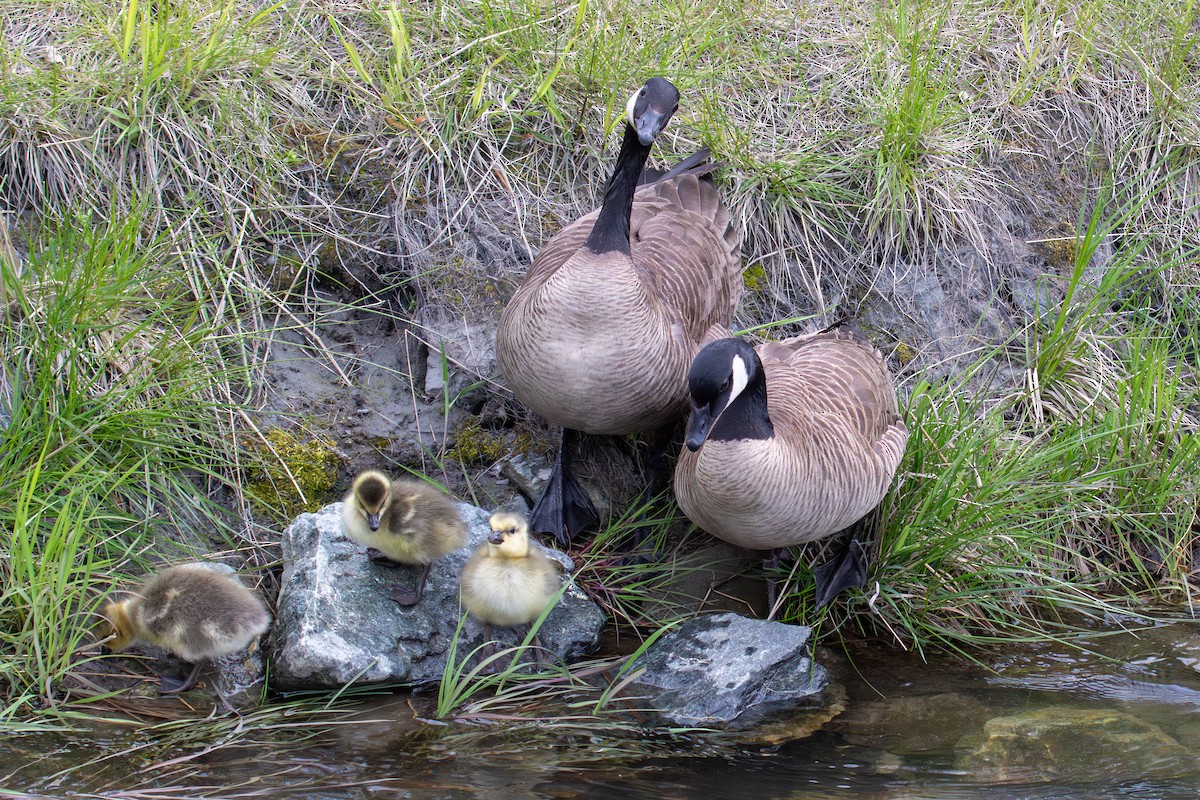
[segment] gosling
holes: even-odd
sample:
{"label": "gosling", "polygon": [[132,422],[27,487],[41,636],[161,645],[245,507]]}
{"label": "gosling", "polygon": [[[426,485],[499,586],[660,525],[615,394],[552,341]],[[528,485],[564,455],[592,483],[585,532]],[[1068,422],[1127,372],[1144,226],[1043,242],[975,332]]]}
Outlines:
{"label": "gosling", "polygon": [[367,547],[368,558],[389,567],[403,564],[423,566],[415,589],[399,585],[393,587],[389,597],[404,607],[420,602],[433,563],[445,555],[464,546],[467,540],[466,528],[452,500],[440,491],[421,481],[400,479],[392,481],[383,473],[372,470],[358,475],[344,501],[342,513],[343,530],[349,538]]}
{"label": "gosling", "polygon": [[271,617],[259,595],[247,588],[233,575],[214,571],[197,563],[165,569],[152,577],[127,598],[107,603],[100,611],[107,624],[106,645],[110,651],[120,652],[139,640],[164,648],[192,666],[185,679],[164,675],[160,676],[160,694],[177,694],[194,687],[202,662],[244,649],[270,627]]}
{"label": "gosling", "polygon": [[460,578],[460,595],[463,606],[471,616],[488,626],[511,626],[532,623],[559,595],[561,567],[530,541],[527,521],[518,515],[497,511],[489,520],[491,531],[487,540],[478,547],[463,568]]}

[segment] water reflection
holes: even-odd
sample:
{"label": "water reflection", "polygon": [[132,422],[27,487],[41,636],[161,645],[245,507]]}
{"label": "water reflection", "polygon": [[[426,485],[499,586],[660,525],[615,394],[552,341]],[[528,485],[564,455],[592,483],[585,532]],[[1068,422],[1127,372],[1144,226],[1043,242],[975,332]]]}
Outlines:
{"label": "water reflection", "polygon": [[[889,649],[862,647],[848,660],[830,657],[848,694],[846,711],[808,738],[769,747],[714,735],[665,736],[643,731],[596,731],[583,724],[501,726],[429,724],[430,697],[401,695],[382,698],[321,726],[281,724],[246,735],[229,727],[192,740],[185,725],[170,736],[102,726],[86,735],[23,735],[0,740],[0,787],[52,796],[155,798],[258,797],[357,798],[594,798],[620,800],[735,797],[798,800],[993,800],[1073,798],[1088,800],[1193,800],[1200,786],[1196,753],[1200,740],[1200,679],[1195,670],[1200,649],[1190,627],[1177,626],[1095,640],[1090,653],[1045,647],[1014,650],[996,658],[993,671],[948,660],[919,658]],[[103,751],[112,756],[76,770]]]}

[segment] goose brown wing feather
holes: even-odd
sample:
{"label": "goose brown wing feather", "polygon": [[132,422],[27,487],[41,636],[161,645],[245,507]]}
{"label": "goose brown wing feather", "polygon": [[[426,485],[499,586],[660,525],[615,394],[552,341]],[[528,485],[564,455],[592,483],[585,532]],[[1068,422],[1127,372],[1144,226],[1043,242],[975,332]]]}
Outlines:
{"label": "goose brown wing feather", "polygon": [[[682,318],[691,322],[688,333],[697,339],[713,324],[728,325],[741,294],[740,231],[735,227],[715,187],[695,174],[687,174],[641,187],[636,193],[630,219],[630,240],[633,259],[652,294],[682,312]],[[542,247],[526,275],[520,291],[530,291],[547,280],[585,244],[599,214],[598,209],[566,225]]]}
{"label": "goose brown wing feather", "polygon": [[524,292],[532,291],[542,284],[583,246],[589,236],[599,214],[599,210],[595,210],[565,226],[542,246],[526,273],[519,291]]}
{"label": "goose brown wing feather", "polygon": [[899,420],[898,404],[890,376],[881,354],[865,339],[849,330],[841,329],[760,346],[758,352],[768,374],[771,393],[787,402],[771,403],[771,414],[786,418],[796,418],[796,409],[818,410],[837,417],[852,430],[869,442],[879,441]]}
{"label": "goose brown wing feather", "polygon": [[713,325],[728,327],[742,292],[740,249],[741,239],[714,187],[693,175],[685,176],[646,187],[640,206],[635,204],[634,218],[631,222],[631,247],[634,264],[642,281],[653,288],[652,294],[675,312],[691,342],[700,342]]}

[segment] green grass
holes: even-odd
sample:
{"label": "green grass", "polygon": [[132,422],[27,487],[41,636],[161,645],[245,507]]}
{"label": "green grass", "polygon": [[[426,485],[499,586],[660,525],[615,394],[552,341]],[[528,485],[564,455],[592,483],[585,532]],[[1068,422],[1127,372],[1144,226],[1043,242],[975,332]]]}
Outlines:
{"label": "green grass", "polygon": [[84,645],[102,594],[124,573],[138,574],[158,558],[204,550],[228,550],[249,544],[236,534],[228,513],[210,499],[208,491],[225,483],[237,455],[224,422],[234,407],[216,391],[219,381],[235,381],[200,313],[204,300],[190,296],[185,282],[163,269],[168,250],[164,242],[141,237],[142,214],[138,212],[102,219],[76,215],[57,220],[49,219],[27,239],[29,258],[0,261],[6,305],[0,323],[0,379],[6,417],[0,441],[0,525],[9,535],[0,543],[4,621],[0,628],[0,651],[4,652],[3,717],[10,717],[36,703],[55,703],[63,697],[61,682]]}
{"label": "green grass", "polygon": [[[1148,258],[1140,239],[1124,245],[1098,279],[1083,278],[1099,244],[1140,212],[1140,197],[1122,204],[1103,194],[1080,226],[1074,270],[1057,313],[1030,327],[1007,353],[987,353],[955,383],[917,381],[905,412],[911,436],[897,484],[886,503],[878,566],[867,609],[855,602],[855,623],[907,645],[963,648],[1013,639],[1069,639],[1088,630],[1079,620],[1118,611],[1154,616],[1194,606],[1194,574],[1200,480],[1195,467],[1200,451],[1195,327],[1180,342],[1173,329],[1145,319],[1145,309],[1174,269],[1197,258],[1193,248]],[[1005,359],[1024,366],[1024,384],[1003,394],[986,394],[965,387]],[[1196,292],[1181,301],[1196,309]]]}

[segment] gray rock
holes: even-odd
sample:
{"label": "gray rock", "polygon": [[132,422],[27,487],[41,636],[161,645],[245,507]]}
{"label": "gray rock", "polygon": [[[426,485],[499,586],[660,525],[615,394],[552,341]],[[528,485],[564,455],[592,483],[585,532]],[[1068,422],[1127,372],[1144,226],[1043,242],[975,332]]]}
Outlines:
{"label": "gray rock", "polygon": [[[395,582],[416,582],[418,567],[383,567],[368,560],[364,548],[345,537],[340,528],[341,503],[334,503],[313,514],[302,514],[285,530],[282,545],[285,567],[274,628],[268,642],[272,686],[279,689],[334,688],[350,683],[424,684],[441,680],[447,653],[461,620],[457,579],[470,553],[487,537],[489,513],[469,504],[458,505],[469,532],[469,545],[437,561],[431,571],[422,601],[412,608],[401,607],[387,596]],[[558,658],[568,662],[596,647],[605,615],[572,582],[539,631],[539,641]],[[458,647],[460,657],[485,641],[481,624],[467,618]],[[497,628],[491,638],[510,643],[518,643],[526,631]],[[562,553],[546,550],[570,571],[573,565]]]}
{"label": "gray rock", "polygon": [[209,662],[213,673],[212,678],[214,692],[229,706],[236,709],[251,708],[258,706],[262,702],[266,673],[262,646],[260,642],[256,641],[243,651],[213,659]]}
{"label": "gray rock", "polygon": [[811,658],[811,628],[746,618],[731,612],[694,617],[665,635],[635,661],[632,670],[644,670],[623,693],[626,697],[637,696],[640,709],[650,709],[651,716],[663,724],[741,730],[752,728],[779,717],[825,705],[829,679],[826,670]]}

